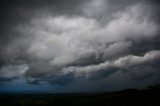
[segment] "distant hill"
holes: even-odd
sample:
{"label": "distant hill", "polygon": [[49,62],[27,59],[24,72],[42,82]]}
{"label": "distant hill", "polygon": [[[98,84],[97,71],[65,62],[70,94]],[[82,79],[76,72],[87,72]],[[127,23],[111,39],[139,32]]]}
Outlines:
{"label": "distant hill", "polygon": [[14,106],[31,106],[29,105],[39,106],[48,105],[53,106],[58,105],[81,106],[87,105],[98,106],[122,106],[160,106],[160,101],[159,103],[160,97],[160,90],[159,86],[155,85],[157,86],[151,86],[145,89],[141,90],[131,89],[127,89],[122,91],[107,93],[103,92],[99,93],[65,93],[47,94],[24,94],[18,93],[20,94],[1,94],[0,97],[0,106],[8,105],[9,106],[13,105]]}

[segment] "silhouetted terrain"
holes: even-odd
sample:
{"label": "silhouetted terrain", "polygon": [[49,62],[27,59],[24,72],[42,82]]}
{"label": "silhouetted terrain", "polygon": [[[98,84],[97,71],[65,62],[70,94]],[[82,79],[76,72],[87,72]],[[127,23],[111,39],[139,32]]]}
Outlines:
{"label": "silhouetted terrain", "polygon": [[58,105],[79,105],[81,106],[85,105],[106,106],[110,106],[114,105],[123,106],[160,106],[160,89],[159,87],[151,86],[149,88],[141,90],[129,89],[123,91],[108,93],[67,93],[49,94],[1,94],[0,97],[0,106],[6,105],[13,106],[19,106],[38,105],[38,106],[45,105],[53,105],[51,106]]}

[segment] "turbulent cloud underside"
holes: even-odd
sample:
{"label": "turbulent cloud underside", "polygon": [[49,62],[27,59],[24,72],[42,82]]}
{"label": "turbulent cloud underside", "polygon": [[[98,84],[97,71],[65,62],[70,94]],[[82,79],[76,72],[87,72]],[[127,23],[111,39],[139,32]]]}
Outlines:
{"label": "turbulent cloud underside", "polygon": [[[81,91],[90,89],[94,91],[108,89],[115,89],[120,83],[122,87],[138,87],[141,85],[145,85],[153,83],[158,83],[160,80],[160,68],[158,65],[160,58],[160,50],[158,45],[160,40],[159,33],[159,21],[157,20],[159,9],[156,3],[148,1],[138,0],[127,2],[120,0],[114,2],[110,0],[88,0],[76,3],[71,0],[70,3],[62,1],[62,3],[58,2],[53,3],[53,5],[40,3],[40,7],[31,7],[31,13],[28,13],[29,7],[19,7],[18,3],[14,8],[19,17],[29,17],[28,19],[21,21],[15,20],[18,24],[8,22],[9,26],[4,26],[5,32],[1,31],[2,34],[1,41],[7,40],[5,42],[1,42],[0,45],[1,54],[0,61],[1,65],[0,70],[0,77],[1,81],[8,81],[16,79],[25,79],[28,84],[42,84],[39,82],[45,81],[50,83],[50,84],[62,86],[68,90],[72,89]],[[81,86],[77,84],[81,84]]]}

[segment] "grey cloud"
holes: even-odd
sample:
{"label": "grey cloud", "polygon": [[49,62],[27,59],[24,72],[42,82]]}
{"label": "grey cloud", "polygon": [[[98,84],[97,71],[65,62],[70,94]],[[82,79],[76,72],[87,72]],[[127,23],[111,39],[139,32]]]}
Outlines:
{"label": "grey cloud", "polygon": [[9,80],[16,78],[21,78],[25,73],[28,68],[29,67],[25,64],[21,65],[8,65],[1,67],[0,72],[0,79],[2,80],[6,80],[7,82],[7,78]]}
{"label": "grey cloud", "polygon": [[64,69],[64,73],[68,72],[65,70],[68,70],[70,72],[74,72],[76,74],[81,74],[81,73],[87,76],[87,74],[91,73],[95,71],[100,71],[105,69],[106,70],[112,68],[112,67],[125,69],[129,70],[131,67],[135,67],[136,66],[141,67],[141,65],[144,66],[142,65],[146,65],[150,63],[150,64],[157,60],[159,60],[160,56],[160,51],[152,51],[145,54],[145,55],[141,57],[142,56],[135,56],[131,55],[123,57],[120,58],[114,61],[107,61],[103,63],[97,64],[99,65],[94,65],[83,67],[69,67],[69,69]]}
{"label": "grey cloud", "polygon": [[[7,0],[1,3],[4,5],[0,8],[0,11],[3,11],[0,17],[2,20],[0,26],[0,48],[0,63],[1,69],[0,74],[0,78],[9,78],[22,76],[22,77],[26,78],[27,82],[31,84],[39,84],[44,81],[54,84],[59,84],[67,87],[74,86],[77,90],[76,83],[82,83],[81,88],[85,89],[83,85],[93,86],[104,85],[108,86],[113,81],[115,84],[118,78],[123,79],[130,78],[131,83],[135,79],[140,79],[147,82],[148,78],[155,79],[159,74],[159,68],[158,64],[159,60],[159,39],[160,41],[159,32],[159,3],[155,0],[152,1],[148,0],[119,0],[115,1],[111,0],[72,0],[68,1],[64,0],[34,0],[22,1],[18,0],[12,1]],[[21,68],[25,63],[27,67],[23,73]],[[129,85],[127,81],[125,86]],[[89,84],[90,82],[96,84]],[[6,64],[10,64],[7,67]],[[101,84],[98,84],[99,80]],[[119,75],[119,77],[115,77]]]}

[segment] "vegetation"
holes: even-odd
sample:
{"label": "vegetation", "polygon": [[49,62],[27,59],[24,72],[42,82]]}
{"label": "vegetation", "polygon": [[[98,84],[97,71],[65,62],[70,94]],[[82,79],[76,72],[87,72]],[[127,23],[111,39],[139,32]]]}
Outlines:
{"label": "vegetation", "polygon": [[16,106],[28,106],[32,105],[36,106],[49,105],[53,106],[58,105],[76,105],[81,106],[86,105],[99,106],[103,105],[108,106],[118,105],[123,106],[160,106],[160,101],[159,103],[160,97],[160,86],[158,85],[154,86],[150,86],[146,89],[140,90],[133,89],[129,89],[117,92],[107,93],[67,93],[49,94],[1,94],[0,97],[0,106],[8,105],[11,106],[11,105]]}

